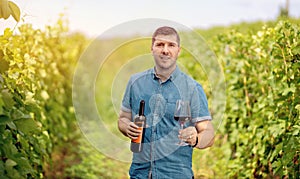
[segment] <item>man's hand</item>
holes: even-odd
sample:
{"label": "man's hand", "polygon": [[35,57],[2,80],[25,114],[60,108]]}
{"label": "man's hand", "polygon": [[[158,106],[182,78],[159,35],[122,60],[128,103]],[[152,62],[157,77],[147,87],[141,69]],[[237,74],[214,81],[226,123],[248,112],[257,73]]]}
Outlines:
{"label": "man's hand", "polygon": [[204,121],[196,122],[195,127],[188,127],[184,129],[179,131],[179,139],[182,139],[190,145],[193,146],[196,144],[197,138],[198,136],[198,142],[196,146],[195,147],[202,149],[212,146],[212,145],[214,142],[214,129],[212,124],[211,121],[207,120]]}
{"label": "man's hand", "polygon": [[121,110],[119,115],[118,126],[119,129],[123,134],[131,139],[137,139],[141,132],[142,131],[138,129],[138,126],[131,121],[131,114],[130,112],[126,112]]}
{"label": "man's hand", "polygon": [[192,146],[196,143],[197,133],[197,132],[196,128],[191,126],[191,127],[184,128],[183,130],[179,130],[179,134],[178,137],[180,140],[184,140],[187,143]]}
{"label": "man's hand", "polygon": [[139,127],[135,124],[133,123],[135,122],[129,122],[125,130],[126,134],[129,138],[133,140],[138,138],[138,137],[142,131],[138,129]]}

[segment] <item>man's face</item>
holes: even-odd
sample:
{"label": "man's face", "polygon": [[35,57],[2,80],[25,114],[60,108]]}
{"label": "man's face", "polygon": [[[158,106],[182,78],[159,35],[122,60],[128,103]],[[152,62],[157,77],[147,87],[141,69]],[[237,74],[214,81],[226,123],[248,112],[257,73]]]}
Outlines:
{"label": "man's face", "polygon": [[155,40],[152,46],[151,50],[154,57],[155,63],[157,67],[163,70],[174,69],[175,69],[176,65],[176,61],[180,51],[180,48],[176,40],[176,35],[159,35],[155,37]]}

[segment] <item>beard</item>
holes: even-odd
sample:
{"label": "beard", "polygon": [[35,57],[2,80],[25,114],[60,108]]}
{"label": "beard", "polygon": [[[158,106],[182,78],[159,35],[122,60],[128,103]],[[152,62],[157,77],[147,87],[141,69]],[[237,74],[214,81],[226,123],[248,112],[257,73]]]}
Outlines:
{"label": "beard", "polygon": [[171,57],[170,57],[166,55],[159,55],[159,58],[162,60],[172,60]]}
{"label": "beard", "polygon": [[161,69],[169,69],[175,66],[176,66],[176,59],[171,58],[170,56],[164,55],[156,55],[158,56],[154,56],[155,60],[155,62],[156,66],[157,66]]}

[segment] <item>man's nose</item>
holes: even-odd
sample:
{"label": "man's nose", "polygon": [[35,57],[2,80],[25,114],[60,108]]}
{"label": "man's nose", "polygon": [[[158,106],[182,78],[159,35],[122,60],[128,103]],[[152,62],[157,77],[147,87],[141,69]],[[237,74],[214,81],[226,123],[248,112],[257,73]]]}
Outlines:
{"label": "man's nose", "polygon": [[166,45],[165,44],[162,50],[163,55],[164,54],[168,54],[169,52],[168,46]]}

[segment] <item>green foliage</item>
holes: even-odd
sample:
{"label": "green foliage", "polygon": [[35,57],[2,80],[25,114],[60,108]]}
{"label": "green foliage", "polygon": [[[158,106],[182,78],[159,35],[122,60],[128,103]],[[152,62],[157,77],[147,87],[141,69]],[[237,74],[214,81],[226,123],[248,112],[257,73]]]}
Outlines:
{"label": "green foliage", "polygon": [[[299,20],[275,22],[234,25],[228,28],[221,27],[204,31],[198,30],[205,37],[222,64],[226,79],[226,92],[227,98],[223,124],[217,130],[215,143],[213,147],[203,150],[196,150],[193,157],[193,167],[196,178],[295,178],[299,175],[299,162],[300,100],[298,95],[300,88],[300,35]],[[81,134],[76,122],[72,102],[72,82],[74,70],[77,60],[88,44],[88,40],[80,34],[68,34],[67,26],[63,20],[59,20],[57,24],[44,30],[34,29],[28,23],[19,27],[19,34],[15,34],[9,29],[5,30],[4,35],[0,36],[0,178],[127,178],[129,164],[111,159],[100,153],[87,142]],[[121,136],[116,127],[116,111],[114,107],[119,106],[122,90],[114,86],[114,77],[117,72],[122,78],[122,85],[126,84],[126,79],[131,73],[143,69],[124,66],[124,62],[141,66],[137,60],[132,60],[136,54],[145,54],[149,49],[147,40],[125,45],[110,55],[99,72],[99,77],[96,86],[96,100],[104,121],[113,133]],[[203,68],[194,59],[187,51],[183,50],[178,62],[196,79],[202,83],[210,101],[212,97],[209,88],[210,84]],[[117,94],[112,98],[120,100],[112,102],[110,97],[112,89]],[[145,56],[140,62],[144,64],[151,56]],[[108,48],[109,42],[101,42],[103,46]],[[122,70],[116,71],[123,66]]]}
{"label": "green foliage", "polygon": [[225,72],[227,87],[227,102],[225,120],[225,130],[223,135],[227,134],[230,145],[231,153],[228,165],[227,173],[230,177],[237,178],[243,177],[250,178],[273,178],[277,176],[295,178],[299,175],[299,129],[300,113],[299,108],[300,100],[298,95],[300,87],[300,29],[298,25],[285,21],[281,21],[273,28],[263,27],[260,31],[253,33],[243,34],[233,30],[230,33],[219,35],[214,47],[217,54],[225,63]]}
{"label": "green foliage", "polygon": [[80,143],[77,154],[83,157],[80,163],[72,165],[72,166],[68,168],[66,172],[66,176],[73,178],[88,178],[92,179],[105,178],[128,178],[128,175],[129,165],[130,164],[117,161],[115,161],[105,156],[98,151],[85,140],[83,139],[79,141]]}
{"label": "green foliage", "polygon": [[21,15],[20,9],[17,4],[14,3],[14,2],[6,0],[0,0],[0,19],[4,18],[5,19],[9,18],[10,16],[11,15],[18,23],[20,20],[20,13]]}
{"label": "green foliage", "polygon": [[84,47],[85,40],[83,36],[74,35],[69,38],[66,34],[65,23],[61,20],[53,27],[48,27],[46,31],[36,30],[29,25],[23,25],[19,27],[20,34],[16,35],[9,29],[5,30],[4,35],[0,36],[0,120],[0,146],[0,178],[42,178],[46,170],[51,171],[51,157],[54,147],[64,146],[69,141],[76,137],[73,132],[76,128],[76,123],[72,109],[71,92],[71,88],[72,72],[78,58]]}

